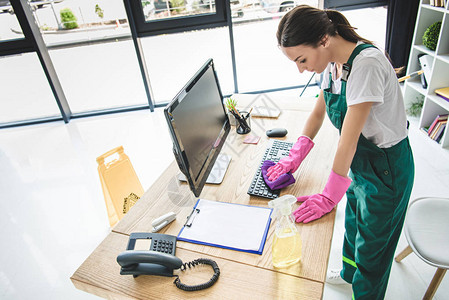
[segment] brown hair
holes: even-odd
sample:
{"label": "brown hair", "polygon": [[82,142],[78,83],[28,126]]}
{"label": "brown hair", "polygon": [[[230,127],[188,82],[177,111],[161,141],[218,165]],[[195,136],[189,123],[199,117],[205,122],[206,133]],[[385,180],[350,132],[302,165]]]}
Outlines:
{"label": "brown hair", "polygon": [[359,41],[370,44],[374,44],[370,41],[365,39],[358,35],[343,14],[335,10],[323,10],[306,5],[300,5],[287,13],[281,20],[278,26],[277,34],[278,46],[287,47],[302,45],[317,47],[321,41],[326,35],[333,36],[339,35],[346,40],[355,43]]}

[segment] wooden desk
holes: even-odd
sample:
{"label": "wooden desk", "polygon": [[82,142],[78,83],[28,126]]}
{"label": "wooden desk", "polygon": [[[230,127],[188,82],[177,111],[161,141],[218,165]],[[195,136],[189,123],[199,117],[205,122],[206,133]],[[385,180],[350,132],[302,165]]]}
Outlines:
{"label": "wooden desk", "polygon": [[[77,288],[107,298],[117,297],[146,299],[151,298],[238,298],[248,296],[259,298],[282,298],[321,299],[329,255],[335,216],[335,210],[320,219],[308,224],[296,224],[303,242],[301,262],[289,268],[277,269],[271,265],[271,245],[275,226],[270,226],[265,247],[262,255],[253,254],[178,241],[177,246],[177,256],[186,261],[201,257],[209,257],[216,260],[221,270],[220,280],[211,288],[200,292],[189,293],[176,289],[171,282],[175,279],[155,276],[142,276],[135,279],[130,276],[119,276],[120,269],[115,259],[120,252],[125,250],[129,234],[133,232],[151,232],[151,221],[163,214],[173,210],[177,215],[177,220],[159,232],[174,235],[178,234],[197,199],[196,199],[186,183],[179,182],[176,178],[179,169],[174,161],[137,203],[112,230],[113,231],[70,278]],[[266,129],[277,127],[286,127],[290,133],[283,139],[294,142],[300,134],[315,99],[298,99],[296,104],[291,102],[288,110],[284,110],[278,119],[253,118],[251,121],[252,133],[262,137],[257,145],[243,143],[245,136],[236,134],[233,126],[222,152],[229,154],[233,157],[222,185],[205,185],[200,198],[219,201],[267,207],[268,199],[249,196],[247,190],[259,164],[268,140],[265,134]],[[316,144],[295,174],[296,184],[282,190],[281,194],[306,195],[321,192],[327,180],[332,164],[338,138],[338,131],[326,120],[320,132],[315,139]],[[213,273],[203,272],[205,281]],[[192,272],[188,274],[195,277],[200,272]]]}

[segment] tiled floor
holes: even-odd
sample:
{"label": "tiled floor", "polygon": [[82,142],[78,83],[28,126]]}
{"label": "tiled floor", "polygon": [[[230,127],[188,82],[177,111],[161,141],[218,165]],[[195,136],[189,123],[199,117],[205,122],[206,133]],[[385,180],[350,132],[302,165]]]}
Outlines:
{"label": "tiled floor", "polygon": [[[0,299],[92,299],[96,297],[77,290],[70,282],[70,276],[103,239],[108,233],[109,229],[103,197],[97,171],[96,157],[119,145],[123,145],[133,164],[144,188],[148,188],[173,159],[171,144],[161,108],[153,113],[142,111],[73,120],[68,124],[54,123],[0,130],[0,190],[2,191],[0,229],[2,240],[0,254]],[[427,195],[449,196],[449,154],[418,131],[412,122],[410,137],[416,162],[416,179],[412,197]],[[427,265],[412,254],[399,264],[394,263],[386,299],[421,299],[436,269]],[[343,233],[343,214],[344,202],[338,208],[329,267],[334,268],[340,267],[341,248]],[[324,298],[329,300],[350,299],[351,293],[350,286],[333,286],[325,285]],[[447,275],[434,298],[439,300],[448,299],[449,291],[449,279]],[[398,251],[407,245],[405,239],[401,237]],[[286,93],[298,93],[301,91],[291,91]]]}

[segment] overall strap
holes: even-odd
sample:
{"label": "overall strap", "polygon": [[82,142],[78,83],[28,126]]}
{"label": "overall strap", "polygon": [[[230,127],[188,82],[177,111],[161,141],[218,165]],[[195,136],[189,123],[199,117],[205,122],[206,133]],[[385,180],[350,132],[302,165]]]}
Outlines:
{"label": "overall strap", "polygon": [[370,47],[377,48],[374,45],[370,44],[361,44],[357,46],[353,51],[347,62],[347,64],[352,65],[354,58],[363,50],[367,48],[372,48]]}
{"label": "overall strap", "polygon": [[329,87],[328,85],[329,91],[331,91],[332,83],[332,72],[329,72]]}

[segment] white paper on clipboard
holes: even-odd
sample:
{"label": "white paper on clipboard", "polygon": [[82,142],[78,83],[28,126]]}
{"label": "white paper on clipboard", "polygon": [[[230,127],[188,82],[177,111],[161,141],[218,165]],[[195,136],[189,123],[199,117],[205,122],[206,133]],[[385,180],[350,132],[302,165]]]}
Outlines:
{"label": "white paper on clipboard", "polygon": [[225,248],[253,253],[261,254],[262,253],[271,220],[272,209],[268,208],[236,204],[200,199],[197,202],[189,219],[178,235],[178,240]]}

